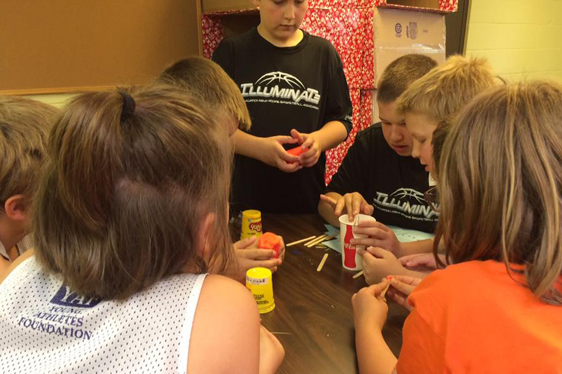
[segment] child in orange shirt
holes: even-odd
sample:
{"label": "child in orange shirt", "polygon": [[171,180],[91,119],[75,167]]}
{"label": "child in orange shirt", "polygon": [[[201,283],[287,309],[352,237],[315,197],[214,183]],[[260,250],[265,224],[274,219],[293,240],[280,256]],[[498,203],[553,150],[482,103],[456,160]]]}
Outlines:
{"label": "child in orange shirt", "polygon": [[436,241],[444,239],[448,268],[431,273],[411,294],[409,301],[413,309],[404,326],[402,350],[398,361],[385,343],[381,331],[386,318],[387,304],[379,298],[382,290],[389,285],[387,280],[359,291],[353,298],[357,351],[360,369],[362,373],[430,373],[562,373],[562,236],[560,232],[562,181],[562,87],[549,83],[535,83],[496,87],[477,97],[461,114],[449,131],[436,165],[441,206]]}

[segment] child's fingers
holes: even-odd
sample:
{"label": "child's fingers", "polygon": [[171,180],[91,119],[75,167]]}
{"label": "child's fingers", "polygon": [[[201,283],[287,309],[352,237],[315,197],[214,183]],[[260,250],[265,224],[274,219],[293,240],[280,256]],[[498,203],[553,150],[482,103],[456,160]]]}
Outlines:
{"label": "child's fingers", "polygon": [[[376,228],[382,231],[385,231],[388,232],[392,230],[385,225],[377,221],[362,221],[360,222],[359,222],[358,226],[364,228]],[[371,206],[373,209],[375,208]]]}
{"label": "child's fingers", "polygon": [[272,259],[272,260],[259,261],[255,261],[252,265],[252,267],[262,267],[270,269],[276,268],[281,264],[280,260],[276,259]]}
{"label": "child's fingers", "polygon": [[363,199],[359,194],[356,194],[352,195],[352,207],[353,215],[355,216],[361,212],[361,207],[364,200]]}
{"label": "child's fingers", "polygon": [[301,154],[302,161],[303,160],[313,159],[315,156],[316,158],[317,150],[314,148],[310,148],[306,143],[310,141],[308,140],[301,145],[304,151],[306,148],[306,151]]}
{"label": "child's fingers", "polygon": [[282,145],[285,144],[294,144],[298,142],[298,139],[296,139],[290,136],[276,136],[275,139],[278,143]]}
{"label": "child's fingers", "polygon": [[381,258],[382,259],[386,258],[390,255],[393,255],[389,251],[379,247],[375,247],[371,246],[366,248],[367,252],[368,252],[372,255],[377,258]]}
{"label": "child's fingers", "polygon": [[337,202],[334,211],[335,215],[340,216],[345,206],[345,200],[344,198],[340,198]]}
{"label": "child's fingers", "polygon": [[374,207],[371,205],[365,202],[363,205],[361,211],[362,209],[363,214],[370,215],[372,215],[374,211]]}
{"label": "child's fingers", "polygon": [[369,293],[376,297],[380,295],[387,287],[389,283],[388,279],[384,278],[383,277],[382,281],[376,284],[372,285],[368,287]]}
{"label": "child's fingers", "polygon": [[256,236],[252,236],[252,237],[247,238],[239,241],[234,244],[235,248],[239,249],[243,249],[247,248],[252,245],[257,241],[257,237]]}
{"label": "child's fingers", "polygon": [[300,157],[299,156],[295,156],[282,149],[282,151],[278,153],[279,158],[283,161],[290,164],[294,163],[298,163],[300,161]]}
{"label": "child's fingers", "polygon": [[264,249],[245,249],[247,250],[242,250],[241,253],[242,257],[253,260],[268,260],[272,258],[274,256],[276,252],[274,250]]}
{"label": "child's fingers", "polygon": [[397,275],[392,277],[403,283],[413,286],[417,286],[421,281],[421,279],[419,278],[414,277],[405,275]]}
{"label": "child's fingers", "polygon": [[337,204],[337,200],[334,199],[326,195],[322,194],[321,193],[320,198],[323,202],[325,202],[329,204],[334,208],[335,208]]}
{"label": "child's fingers", "polygon": [[296,163],[279,163],[278,166],[279,169],[284,172],[289,173],[295,172],[301,169],[302,169],[302,165],[298,164],[300,163],[294,162]]}
{"label": "child's fingers", "polygon": [[387,293],[388,298],[389,298],[398,304],[406,308],[407,309],[411,310],[411,306],[409,304],[407,300],[407,296],[395,291],[390,291],[390,289]]}
{"label": "child's fingers", "polygon": [[394,277],[393,277],[390,282],[392,287],[405,295],[409,295],[413,292],[416,287],[412,285],[403,282]]}

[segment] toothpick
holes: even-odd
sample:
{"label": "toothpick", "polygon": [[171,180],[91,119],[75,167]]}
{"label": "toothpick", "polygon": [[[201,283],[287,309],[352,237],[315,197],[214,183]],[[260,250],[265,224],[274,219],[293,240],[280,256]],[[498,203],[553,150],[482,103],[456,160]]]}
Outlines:
{"label": "toothpick", "polygon": [[327,259],[329,254],[327,253],[325,253],[317,269],[317,272],[320,272],[322,269]]}
{"label": "toothpick", "polygon": [[385,302],[387,301],[385,297],[386,294],[390,286],[390,281],[388,278],[388,283],[387,285],[382,291],[379,297]]}
{"label": "toothpick", "polygon": [[305,242],[315,238],[317,237],[313,235],[313,236],[292,242],[286,245],[286,247],[288,247]]}

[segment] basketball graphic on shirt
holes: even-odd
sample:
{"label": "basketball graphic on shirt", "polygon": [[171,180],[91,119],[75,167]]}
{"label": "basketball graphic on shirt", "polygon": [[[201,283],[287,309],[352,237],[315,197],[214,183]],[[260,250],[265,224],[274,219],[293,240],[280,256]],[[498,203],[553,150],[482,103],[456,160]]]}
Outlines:
{"label": "basketball graphic on shirt", "polygon": [[253,83],[242,83],[240,87],[242,95],[247,103],[256,102],[267,102],[277,104],[285,104],[312,108],[318,110],[321,95],[317,89],[307,87],[297,78],[293,75],[280,71],[275,71],[264,74]]}
{"label": "basketball graphic on shirt", "polygon": [[259,78],[255,83],[256,86],[262,83],[268,84],[276,82],[285,82],[291,87],[299,88],[302,90],[306,90],[306,88],[301,81],[292,75],[278,71],[279,72],[274,72],[268,73]]}

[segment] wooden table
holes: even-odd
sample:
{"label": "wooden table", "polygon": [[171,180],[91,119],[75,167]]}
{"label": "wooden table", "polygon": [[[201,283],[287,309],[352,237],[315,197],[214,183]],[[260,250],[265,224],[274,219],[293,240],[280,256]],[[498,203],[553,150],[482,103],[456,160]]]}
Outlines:
{"label": "wooden table", "polygon": [[[312,248],[299,244],[287,248],[284,263],[273,276],[274,295],[276,306],[272,312],[262,315],[262,324],[276,335],[285,348],[286,357],[278,373],[298,374],[320,373],[324,374],[335,373],[357,373],[358,369],[355,351],[353,319],[351,296],[366,285],[363,277],[356,279],[351,278],[356,273],[343,269],[340,254],[332,250],[328,250],[329,256],[321,272],[316,270],[326,249]],[[323,221],[318,215],[270,215],[264,214],[262,220],[264,231],[270,231],[282,236],[287,243],[314,235],[320,235],[326,232]],[[397,304],[389,303],[389,314],[383,334],[392,351],[398,355],[402,341],[401,333],[403,324],[408,312]]]}

